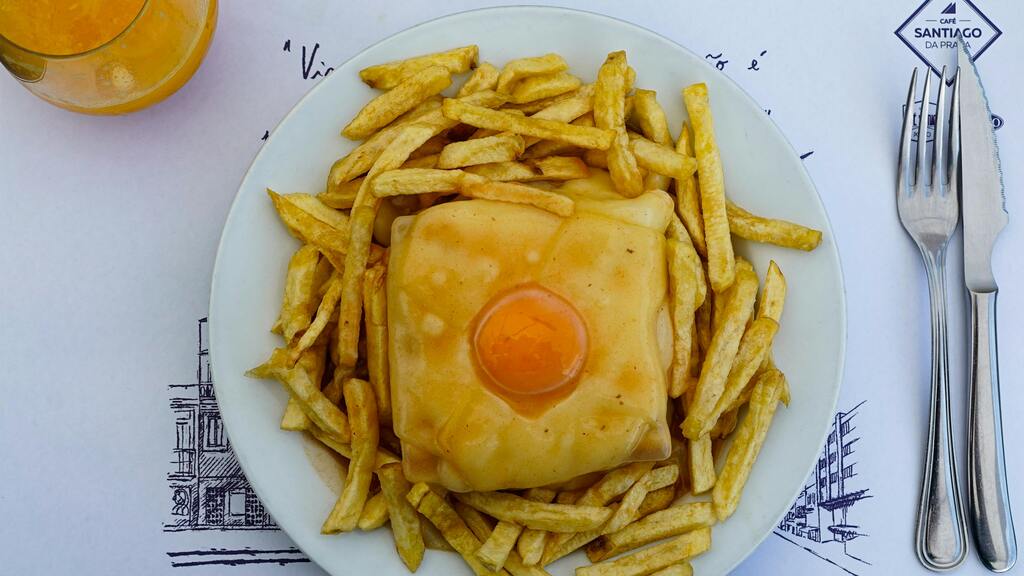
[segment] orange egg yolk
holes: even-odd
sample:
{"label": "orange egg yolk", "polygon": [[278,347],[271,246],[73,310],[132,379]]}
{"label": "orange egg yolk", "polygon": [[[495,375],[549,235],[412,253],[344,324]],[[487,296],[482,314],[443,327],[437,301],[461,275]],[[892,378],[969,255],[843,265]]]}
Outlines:
{"label": "orange egg yolk", "polygon": [[553,391],[574,381],[583,367],[587,352],[588,342],[586,327],[581,315],[568,301],[540,285],[531,283],[519,286],[496,296],[481,311],[477,319],[473,345],[479,366],[497,386],[514,394],[527,395],[542,394]]}

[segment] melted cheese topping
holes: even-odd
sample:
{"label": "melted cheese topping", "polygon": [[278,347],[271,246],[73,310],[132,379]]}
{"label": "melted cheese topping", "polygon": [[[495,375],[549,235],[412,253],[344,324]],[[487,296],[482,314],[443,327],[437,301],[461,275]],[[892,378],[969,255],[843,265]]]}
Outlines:
{"label": "melted cheese topping", "polygon": [[[605,211],[579,206],[575,216],[564,219],[532,207],[482,200],[446,203],[394,222],[388,278],[390,354],[394,428],[402,443],[405,472],[411,481],[435,482],[457,491],[533,487],[561,481],[589,472],[611,468],[627,461],[666,458],[671,448],[666,419],[666,375],[671,343],[667,322],[664,226],[671,214],[671,200],[666,204],[653,191],[635,200],[612,200],[635,215],[647,210],[646,226],[612,217]],[[474,345],[479,316],[498,298],[529,285],[549,292],[576,311],[586,327],[586,356],[576,376],[549,389],[529,389],[525,382],[496,388]],[[564,335],[574,335],[574,320],[555,330]],[[503,368],[514,372],[517,360]]]}

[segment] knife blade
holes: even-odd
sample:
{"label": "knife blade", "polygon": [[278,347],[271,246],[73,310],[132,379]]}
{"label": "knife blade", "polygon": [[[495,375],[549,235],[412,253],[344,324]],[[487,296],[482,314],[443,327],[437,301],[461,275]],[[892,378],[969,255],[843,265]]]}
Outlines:
{"label": "knife blade", "polygon": [[963,37],[958,39],[959,74],[954,99],[959,101],[960,184],[963,216],[964,272],[970,303],[971,317],[969,357],[969,409],[967,463],[969,517],[979,558],[988,569],[995,572],[1007,571],[1016,563],[1017,549],[1006,475],[999,386],[996,304],[998,291],[991,267],[991,253],[996,238],[1008,221],[1000,163],[988,101]]}
{"label": "knife blade", "polygon": [[964,270],[966,287],[973,291],[991,291],[997,288],[991,267],[991,255],[995,240],[1008,221],[1002,175],[990,108],[976,68],[962,38],[958,43],[960,125],[961,185],[964,239]]}

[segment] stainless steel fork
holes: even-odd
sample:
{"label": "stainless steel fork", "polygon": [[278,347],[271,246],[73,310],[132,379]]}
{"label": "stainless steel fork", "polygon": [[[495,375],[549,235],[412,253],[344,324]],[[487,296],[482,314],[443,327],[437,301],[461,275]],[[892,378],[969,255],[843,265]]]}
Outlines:
{"label": "stainless steel fork", "polygon": [[945,113],[947,85],[945,67],[940,78],[929,178],[927,139],[931,81],[931,73],[927,68],[919,122],[916,167],[911,164],[911,143],[917,75],[917,68],[913,73],[907,99],[900,145],[897,187],[897,205],[901,222],[920,250],[927,274],[931,307],[932,348],[931,401],[928,439],[917,529],[916,546],[918,557],[924,566],[935,571],[952,569],[963,562],[968,552],[967,532],[958,484],[950,416],[946,308],[946,248],[958,222],[957,168],[959,155],[959,73],[955,78],[949,116]]}

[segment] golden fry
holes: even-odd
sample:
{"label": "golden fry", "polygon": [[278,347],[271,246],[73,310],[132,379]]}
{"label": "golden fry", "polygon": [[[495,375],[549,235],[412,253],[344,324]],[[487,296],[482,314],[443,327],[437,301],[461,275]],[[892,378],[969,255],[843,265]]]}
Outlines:
{"label": "golden fry", "polygon": [[532,501],[512,494],[499,492],[471,492],[456,494],[457,498],[466,504],[498,519],[519,524],[526,527],[554,532],[570,532],[593,529],[604,523],[610,516],[612,511],[605,507],[581,505],[564,505]]}
{"label": "golden fry", "polygon": [[507,63],[499,75],[497,83],[497,92],[502,93],[512,93],[513,85],[524,78],[561,72],[567,70],[568,66],[564,59],[558,54],[550,53],[539,57],[532,57],[516,59]]}
{"label": "golden fry", "polygon": [[692,124],[694,138],[693,145],[697,161],[697,167],[709,271],[710,283],[715,292],[723,292],[732,284],[735,277],[735,263],[726,207],[723,170],[719,151],[716,143],[707,87],[704,83],[692,85],[683,90],[683,97]]}
{"label": "golden fry", "polygon": [[386,503],[391,523],[391,527],[397,550],[400,557],[409,570],[415,572],[422,560],[425,547],[419,517],[415,509],[405,497],[411,487],[404,475],[400,463],[392,463],[378,469],[377,474]]}
{"label": "golden fry", "polygon": [[459,515],[445,500],[433,492],[425,484],[417,483],[406,496],[410,502],[441,532],[445,539],[463,558],[477,576],[492,576],[492,572],[488,570],[476,558],[475,553],[481,544],[480,540],[473,534]]}
{"label": "golden fry", "polygon": [[325,534],[350,531],[356,528],[365,503],[375,467],[379,437],[376,402],[370,384],[363,380],[353,378],[346,381],[343,386],[344,397],[350,418],[352,445],[352,454],[343,490],[321,530]]}
{"label": "golden fry", "polygon": [[588,557],[593,562],[604,560],[653,542],[694,530],[714,526],[716,519],[712,502],[693,502],[677,505],[648,515],[620,530],[603,536],[588,547]]}
{"label": "golden fry", "polygon": [[[667,486],[647,493],[637,512],[637,517],[642,518],[654,512],[667,508],[672,504],[676,497],[676,486]],[[688,477],[688,467],[681,467],[679,470],[681,476],[685,473]]]}
{"label": "golden fry", "polygon": [[448,144],[441,152],[437,164],[438,168],[445,169],[497,162],[512,161],[526,149],[522,135],[503,132],[495,135]]}
{"label": "golden fry", "polygon": [[457,100],[447,99],[442,106],[442,112],[447,118],[480,128],[507,131],[523,135],[568,143],[584,148],[608,149],[615,135],[612,131],[537,118],[520,116],[507,112],[494,110],[470,104]]}
{"label": "golden fry", "polygon": [[774,336],[778,329],[778,323],[770,317],[760,317],[753,321],[742,338],[726,382],[724,390],[714,409],[701,432],[708,432],[722,414],[731,409],[748,383],[762,364],[770,350]]}
{"label": "golden fry", "polygon": [[477,60],[478,54],[478,48],[475,44],[445,51],[372,66],[362,69],[359,73],[360,78],[371,87],[386,90],[396,87],[412,76],[430,67],[439,66],[445,68],[450,75],[464,73],[473,67]]}
{"label": "golden fry", "polygon": [[478,92],[489,90],[494,90],[496,87],[499,73],[498,69],[489,63],[485,62],[479,65],[470,77],[458,90],[457,95],[460,98]]}
{"label": "golden fry", "polygon": [[673,485],[678,477],[679,468],[675,463],[649,471],[625,493],[618,507],[609,520],[601,529],[601,534],[607,534],[618,531],[635,520],[638,516],[639,509],[649,492]]}
{"label": "golden fry", "polygon": [[367,366],[370,384],[374,392],[380,422],[391,423],[391,409],[388,356],[388,337],[385,287],[386,281],[386,272],[383,264],[378,264],[368,270],[365,275],[363,292],[366,335]]}
{"label": "golden fry", "polygon": [[671,298],[670,307],[673,337],[673,353],[668,392],[670,397],[677,398],[685,392],[689,379],[692,339],[692,328],[695,318],[697,291],[697,272],[685,254],[686,250],[694,250],[687,239],[682,240],[668,239],[666,243]]}
{"label": "golden fry", "polygon": [[630,143],[630,149],[633,153],[639,166],[655,173],[667,177],[684,178],[692,175],[696,169],[696,161],[692,158],[684,156],[674,151],[668,146],[658,144],[644,138],[634,138]]}
{"label": "golden fry", "polygon": [[711,545],[711,528],[700,528],[669,540],[615,560],[578,568],[575,576],[641,576],[689,559],[706,551]]}
{"label": "golden fry", "polygon": [[712,500],[717,517],[721,521],[729,517],[735,510],[738,505],[741,493],[768,431],[781,394],[783,375],[777,370],[770,370],[762,375],[754,386],[748,410],[736,433],[735,437],[726,457],[722,471],[712,493]]}
{"label": "golden fry", "polygon": [[781,321],[781,317],[784,306],[785,298],[787,290],[786,281],[780,269],[774,260],[771,260],[766,274],[762,291],[762,295],[758,310],[758,317],[764,317],[773,319],[777,323]]}
{"label": "golden fry", "polygon": [[[653,462],[638,462],[626,465],[606,473],[603,478],[588,488],[577,498],[573,501],[573,505],[582,506],[606,506],[616,497],[623,494],[653,468]],[[564,555],[589,541],[589,538],[575,546],[570,547],[570,542],[576,534],[570,533],[553,533],[547,539],[544,555],[541,562],[546,564],[554,558]],[[598,531],[593,537],[600,535]],[[562,493],[557,498],[561,499]]]}
{"label": "golden fry", "polygon": [[505,521],[499,521],[477,552],[477,558],[490,570],[497,571],[503,567],[523,529],[522,526]]}
{"label": "golden fry", "polygon": [[320,336],[331,318],[341,296],[341,276],[336,270],[331,277],[328,289],[321,301],[317,310],[315,318],[300,338],[297,343],[291,351],[291,357],[293,361],[298,359],[300,354],[313,345]]}
{"label": "golden fry", "polygon": [[684,436],[692,440],[702,436],[702,431],[710,429],[714,421],[708,422],[718,401],[722,394],[748,320],[751,315],[759,281],[749,263],[741,259],[736,268],[736,281],[725,296],[725,303],[720,319],[713,319],[714,328],[709,349],[703,363],[693,402],[689,407],[682,428]]}
{"label": "golden fry", "polygon": [[[677,211],[693,242],[695,248],[700,255],[706,257],[707,253],[703,219],[700,206],[700,195],[697,174],[682,178],[675,178],[675,188],[677,199]],[[675,148],[676,152],[686,157],[693,157],[692,136],[689,124],[684,122]]]}
{"label": "golden fry", "polygon": [[728,221],[731,233],[742,238],[758,242],[773,244],[778,246],[806,251],[812,251],[820,244],[822,235],[820,231],[787,221],[756,216],[745,210],[729,200],[727,204]]}
{"label": "golden fry", "polygon": [[578,78],[564,71],[526,78],[516,84],[510,95],[510,102],[517,104],[522,104],[564,94],[580,88],[582,82]]}
{"label": "golden fry", "polygon": [[290,342],[298,334],[307,329],[311,321],[311,316],[316,305],[315,298],[315,273],[320,256],[318,249],[314,246],[308,244],[299,248],[290,259],[286,275],[284,292],[279,316],[285,340]]}
{"label": "golden fry", "polygon": [[629,147],[629,140],[625,130],[625,102],[627,71],[626,57],[624,52],[618,51],[609,54],[599,70],[595,87],[594,106],[595,123],[597,127],[613,131],[615,136],[607,152],[607,163],[610,174],[620,194],[629,198],[637,197],[644,192],[643,179],[638,167],[636,159]]}
{"label": "golden fry", "polygon": [[458,170],[444,170],[432,168],[402,168],[384,172],[375,178],[371,186],[372,194],[379,197],[432,192],[452,193],[458,191],[461,183],[463,172]]}
{"label": "golden fry", "polygon": [[302,431],[306,430],[310,427],[311,423],[310,419],[304,413],[299,402],[290,396],[280,423],[281,430],[296,431]]}
{"label": "golden fry", "polygon": [[551,156],[523,162],[502,162],[466,167],[464,171],[481,176],[493,181],[509,181],[528,182],[542,180],[572,180],[589,176],[589,171],[585,163],[580,158],[564,156]]}
{"label": "golden fry", "polygon": [[[525,565],[535,565],[539,562],[544,551],[544,547],[547,535],[547,531],[524,528],[516,543],[517,551]],[[555,499],[556,493],[553,489],[535,488],[527,491],[526,498],[539,502],[548,503]]]}
{"label": "golden fry", "polygon": [[[282,365],[269,369],[269,374],[260,367],[247,372],[247,376],[261,378],[272,377],[277,378],[300,404],[306,414],[327,436],[340,443],[347,444],[350,440],[350,432],[348,418],[339,408],[324,396],[319,386],[319,382],[314,382],[311,376],[303,366],[299,365],[294,368],[287,368]],[[268,363],[286,362],[289,355],[286,349],[278,349]],[[317,351],[310,349],[306,352],[314,355]]]}
{"label": "golden fry", "polygon": [[[311,435],[327,447],[338,454],[346,458],[351,459],[353,455],[351,444],[345,443],[340,443],[328,436],[315,425],[308,430]],[[399,457],[384,448],[378,447],[374,462],[374,470],[377,471],[384,466],[391,464],[400,463]]]}
{"label": "golden fry", "polygon": [[[325,255],[336,268],[343,268],[348,242],[348,235],[345,228],[337,228],[329,223],[323,221],[298,206],[294,201],[293,195],[280,195],[269,189],[267,191],[282,221],[286,226],[291,234],[305,243],[315,246]],[[345,218],[339,211],[338,216]]]}
{"label": "golden fry", "polygon": [[365,105],[342,131],[343,135],[353,140],[366,138],[424,100],[441,92],[451,84],[451,73],[443,66],[431,66],[413,74],[391,90],[378,96]]}
{"label": "golden fry", "polygon": [[492,182],[488,181],[468,183],[465,180],[461,192],[468,197],[501,201],[519,204],[527,204],[567,218],[573,214],[575,205],[574,201],[566,196],[538,188],[512,182]]}
{"label": "golden fry", "polygon": [[[631,117],[639,126],[641,132],[645,138],[657,144],[668,147],[672,147],[672,139],[669,130],[666,116],[663,109],[657,101],[655,92],[650,90],[637,90],[634,96],[634,105]],[[669,177],[652,171],[645,178],[645,190],[659,189],[667,191],[671,181]]]}
{"label": "golden fry", "polygon": [[388,507],[382,492],[378,492],[367,500],[364,506],[357,525],[360,530],[365,531],[372,531],[382,526],[388,521],[389,517]]}
{"label": "golden fry", "polygon": [[[329,171],[325,193],[326,195],[343,197],[343,184],[353,180],[369,170],[383,151],[406,127],[414,122],[422,120],[429,123],[440,116],[441,98],[431,98],[404,114],[390,125],[382,129],[366,140],[345,156],[336,161]],[[484,106],[497,106],[504,100],[491,91],[467,96],[466,101]]]}
{"label": "golden fry", "polygon": [[706,434],[688,442],[687,452],[689,457],[690,467],[691,489],[694,494],[700,494],[712,488],[716,480],[716,473],[712,453],[712,444],[710,436]]}

